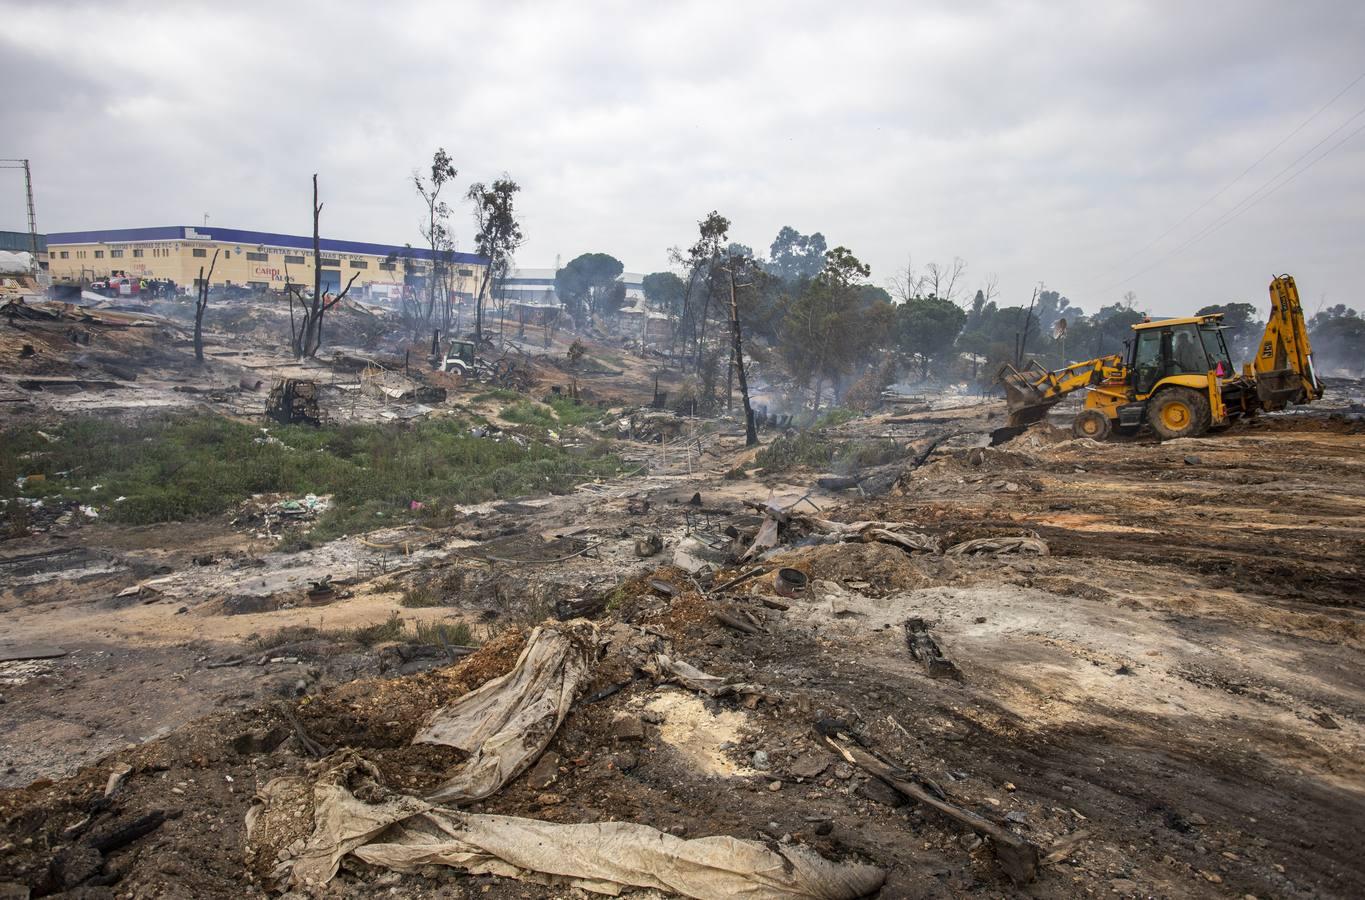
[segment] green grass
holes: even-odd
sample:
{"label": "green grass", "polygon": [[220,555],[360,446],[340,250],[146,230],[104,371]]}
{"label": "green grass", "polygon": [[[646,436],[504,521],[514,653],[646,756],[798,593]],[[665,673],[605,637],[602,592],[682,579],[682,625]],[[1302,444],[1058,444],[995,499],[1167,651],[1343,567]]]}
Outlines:
{"label": "green grass", "polygon": [[428,586],[415,586],[405,591],[400,601],[400,605],[406,608],[426,608],[446,605],[439,592]]}
{"label": "green grass", "polygon": [[472,402],[480,403],[497,401],[506,402],[512,402],[525,399],[525,396],[513,390],[502,388],[494,388],[476,395],[472,398]]}
{"label": "green grass", "polygon": [[544,404],[533,401],[522,399],[504,408],[499,415],[506,421],[519,424],[530,425],[548,429],[556,428],[558,422],[554,409]]}
{"label": "green grass", "polygon": [[440,646],[444,643],[453,646],[471,646],[476,643],[472,630],[466,622],[436,622],[416,621],[415,626],[415,633],[412,643]]}
{"label": "green grass", "polygon": [[406,629],[406,624],[395,610],[390,615],[388,619],[382,622],[347,630],[342,630],[340,634],[365,646],[373,646],[377,644],[398,641],[402,638]]}
{"label": "green grass", "polygon": [[549,399],[548,404],[553,410],[562,425],[576,425],[580,426],[598,422],[604,417],[605,411],[593,405],[579,403],[567,397]]}
{"label": "green grass", "polygon": [[833,427],[843,424],[859,417],[859,413],[855,410],[844,407],[835,406],[826,410],[816,419],[813,428],[822,428]]}
{"label": "green grass", "polygon": [[[620,472],[618,461],[594,448],[580,452],[536,440],[528,445],[469,436],[466,424],[454,418],[379,425],[348,425],[320,428],[275,426],[269,432],[278,442],[260,442],[261,428],[209,414],[164,416],[131,423],[95,418],[74,418],[46,432],[57,439],[49,443],[30,426],[0,430],[0,496],[74,500],[97,507],[102,521],[144,525],[224,514],[254,493],[332,494],[332,505],[307,534],[291,534],[290,547],[413,520],[442,521],[454,506],[496,499],[567,491],[579,482]],[[19,487],[15,480],[29,474],[44,474],[47,480]],[[409,508],[414,499],[425,505],[419,512]]]}
{"label": "green grass", "polygon": [[509,422],[551,429],[567,426],[581,426],[600,421],[604,414],[603,410],[589,404],[581,404],[568,397],[557,397],[542,403],[523,398],[504,408],[500,414],[501,418]]}
{"label": "green grass", "polygon": [[833,440],[819,432],[803,432],[792,436],[779,437],[757,454],[754,461],[767,473],[784,471],[800,467],[809,467],[843,473],[850,473],[903,458],[907,453],[906,449],[887,439],[855,440]]}

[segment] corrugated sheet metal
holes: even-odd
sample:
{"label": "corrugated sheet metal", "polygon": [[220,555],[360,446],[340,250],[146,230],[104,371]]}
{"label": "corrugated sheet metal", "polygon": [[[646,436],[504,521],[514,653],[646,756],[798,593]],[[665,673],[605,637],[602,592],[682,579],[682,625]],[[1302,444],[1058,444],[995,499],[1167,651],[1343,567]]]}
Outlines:
{"label": "corrugated sheet metal", "polygon": [[[31,237],[29,232],[11,231],[0,231],[0,250],[9,251],[31,251]],[[38,249],[40,253],[46,251],[47,245],[46,235],[38,235]]]}

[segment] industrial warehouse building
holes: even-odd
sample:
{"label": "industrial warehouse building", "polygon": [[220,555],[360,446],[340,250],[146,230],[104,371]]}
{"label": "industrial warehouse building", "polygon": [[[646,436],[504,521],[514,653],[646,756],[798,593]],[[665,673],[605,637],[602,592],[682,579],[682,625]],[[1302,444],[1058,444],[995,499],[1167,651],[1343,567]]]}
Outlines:
{"label": "industrial warehouse building", "polygon": [[[311,287],[313,280],[313,237],[215,227],[166,226],[159,227],[52,233],[46,235],[48,268],[55,282],[93,281],[118,273],[140,278],[171,280],[181,286],[194,286],[202,269],[207,272],[217,250],[219,255],[209,283],[214,286],[238,285],[252,288],[282,290],[286,281]],[[429,249],[322,238],[320,242],[323,290],[337,291],[357,274],[352,293],[373,299],[398,299],[404,285],[424,282],[431,270],[432,254]],[[472,253],[451,253],[454,291],[463,298],[470,299],[478,288],[487,260]]]}

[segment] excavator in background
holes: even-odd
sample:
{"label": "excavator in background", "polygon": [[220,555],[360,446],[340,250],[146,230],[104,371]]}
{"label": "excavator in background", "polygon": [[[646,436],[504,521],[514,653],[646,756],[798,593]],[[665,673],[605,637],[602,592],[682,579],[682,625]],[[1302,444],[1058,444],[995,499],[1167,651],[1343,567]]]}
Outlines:
{"label": "excavator in background", "polygon": [[1162,439],[1197,436],[1241,417],[1320,399],[1324,388],[1314,369],[1305,320],[1293,277],[1283,274],[1270,282],[1271,312],[1254,362],[1245,363],[1240,374],[1233,366],[1222,332],[1222,313],[1137,323],[1123,353],[1076,363],[1051,372],[1033,360],[1021,370],[1006,362],[996,376],[1005,389],[1010,426],[1021,427],[1040,420],[1058,403],[1076,390],[1087,389],[1084,405],[1072,423],[1073,435],[1101,440],[1115,433],[1134,434],[1146,423]]}

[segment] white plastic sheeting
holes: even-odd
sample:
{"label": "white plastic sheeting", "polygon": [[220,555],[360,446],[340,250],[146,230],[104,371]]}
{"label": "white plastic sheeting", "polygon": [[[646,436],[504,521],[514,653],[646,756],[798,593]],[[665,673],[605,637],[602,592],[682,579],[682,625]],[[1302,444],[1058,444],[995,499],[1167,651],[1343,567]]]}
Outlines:
{"label": "white plastic sheeting", "polygon": [[[408,873],[426,865],[447,865],[473,874],[492,874],[544,885],[572,887],[613,896],[628,888],[652,888],[702,900],[743,897],[753,900],[852,900],[878,891],[886,876],[879,868],[865,864],[832,862],[800,846],[772,845],[722,836],[682,839],[641,824],[618,822],[559,824],[517,817],[463,813],[412,797],[388,793],[376,783],[377,771],[352,751],[342,751],[311,786],[312,816],[301,815],[300,799],[310,796],[306,779],[291,776],[272,780],[262,791],[246,822],[248,847],[259,833],[277,833],[281,822],[312,821],[312,834],[281,849],[275,872],[278,887],[317,887],[331,880],[347,852],[370,864]],[[357,792],[373,798],[371,802],[359,800]]]}
{"label": "white plastic sheeting", "polygon": [[545,748],[568,713],[595,660],[598,644],[596,627],[583,619],[563,625],[534,629],[512,672],[490,681],[435,712],[415,737],[413,742],[452,746],[470,753],[471,757],[427,799],[437,802],[458,805],[488,797],[534,762]]}

